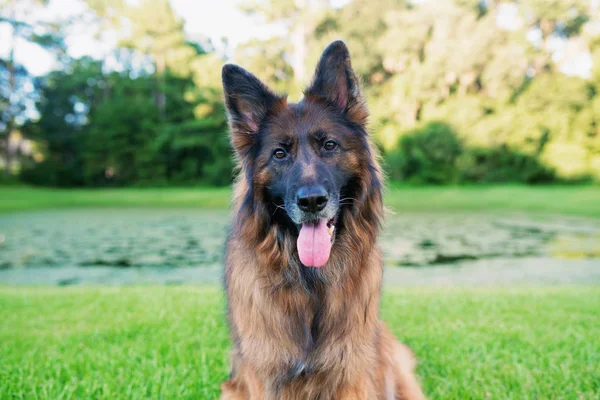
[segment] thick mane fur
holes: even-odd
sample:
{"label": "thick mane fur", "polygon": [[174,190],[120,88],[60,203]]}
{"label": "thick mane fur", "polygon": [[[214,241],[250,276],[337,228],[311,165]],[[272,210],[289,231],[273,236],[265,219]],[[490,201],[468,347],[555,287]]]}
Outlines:
{"label": "thick mane fur", "polygon": [[344,274],[355,273],[354,269],[358,268],[373,249],[381,225],[383,214],[382,194],[383,190],[383,177],[378,160],[378,151],[367,137],[368,163],[360,177],[354,180],[351,185],[343,191],[345,197],[350,197],[350,203],[343,208],[340,224],[342,231],[338,238],[329,262],[343,268],[332,267],[323,272],[302,267],[297,256],[295,239],[297,235],[293,235],[291,231],[294,227],[283,225],[276,220],[278,209],[266,200],[262,190],[255,190],[252,185],[252,174],[247,171],[248,166],[241,166],[234,187],[233,214],[232,233],[238,235],[256,251],[256,258],[261,268],[269,269],[269,273],[279,273],[282,280],[279,284],[291,285],[302,284],[307,272],[317,272],[325,282],[338,282]]}
{"label": "thick mane fur", "polygon": [[[254,76],[237,66],[224,66],[223,75],[226,105],[230,116],[232,143],[238,157],[238,173],[234,189],[232,225],[225,256],[225,281],[232,342],[231,378],[222,385],[222,399],[317,400],[424,399],[412,371],[414,363],[410,351],[396,341],[379,320],[379,309],[383,262],[376,241],[383,215],[383,181],[377,150],[366,131],[367,111],[351,66],[349,52],[343,42],[334,42],[324,51],[314,79],[302,102],[288,105],[285,97],[274,94]],[[304,176],[330,185],[335,178],[335,199],[323,196],[327,205],[335,204],[335,216],[318,216],[320,228],[311,220],[294,221],[289,207],[299,206],[298,182]],[[325,221],[331,240],[329,258],[319,267],[305,267],[300,261],[297,243],[304,229],[324,229]],[[326,153],[327,135],[337,135],[339,151]],[[291,148],[290,142],[296,147],[294,157],[286,158],[284,147]],[[284,153],[285,165],[275,160],[276,153]],[[276,202],[283,196],[287,196],[282,205]],[[290,193],[295,196],[290,204]]]}

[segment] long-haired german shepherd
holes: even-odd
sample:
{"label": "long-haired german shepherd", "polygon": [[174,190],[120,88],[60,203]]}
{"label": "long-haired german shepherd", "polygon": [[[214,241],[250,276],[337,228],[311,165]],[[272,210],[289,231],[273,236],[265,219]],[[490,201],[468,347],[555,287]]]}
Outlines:
{"label": "long-haired german shepherd", "polygon": [[319,62],[312,82],[300,103],[287,103],[286,97],[275,94],[252,74],[235,65],[224,65],[222,75],[226,105],[229,116],[232,140],[240,171],[235,188],[233,223],[227,246],[225,275],[229,320],[233,342],[231,378],[222,385],[222,399],[424,399],[413,371],[414,361],[410,350],[396,341],[378,318],[382,275],[382,258],[376,242],[382,216],[382,178],[375,149],[366,130],[367,112],[345,43],[338,40],[327,47]]}

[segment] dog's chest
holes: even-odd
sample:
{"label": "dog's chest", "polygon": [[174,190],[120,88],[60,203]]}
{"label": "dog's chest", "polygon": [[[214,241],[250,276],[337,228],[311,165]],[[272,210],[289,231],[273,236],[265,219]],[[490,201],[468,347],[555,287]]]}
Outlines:
{"label": "dog's chest", "polygon": [[306,377],[321,372],[326,365],[330,363],[326,360],[335,353],[339,356],[338,367],[343,363],[344,357],[339,352],[343,346],[339,346],[346,340],[344,319],[344,314],[332,315],[329,304],[326,298],[313,296],[307,302],[303,309],[298,309],[290,313],[297,315],[287,334],[295,347],[297,356],[288,366],[285,375],[287,379]]}

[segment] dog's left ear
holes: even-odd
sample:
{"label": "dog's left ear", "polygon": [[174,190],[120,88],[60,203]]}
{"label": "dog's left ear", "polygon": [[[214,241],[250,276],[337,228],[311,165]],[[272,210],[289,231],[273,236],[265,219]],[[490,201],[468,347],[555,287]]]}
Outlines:
{"label": "dog's left ear", "polygon": [[349,120],[364,126],[368,116],[368,112],[361,93],[358,80],[352,68],[351,64],[350,55],[347,47],[343,41],[335,41],[328,46],[324,51],[316,68],[314,76],[311,84],[305,91],[305,96],[311,100],[327,102],[337,108],[345,114]]}

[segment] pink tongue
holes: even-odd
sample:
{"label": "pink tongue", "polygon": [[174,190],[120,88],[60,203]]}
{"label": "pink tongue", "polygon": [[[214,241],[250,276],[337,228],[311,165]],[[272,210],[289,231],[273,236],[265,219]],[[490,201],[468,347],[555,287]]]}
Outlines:
{"label": "pink tongue", "polygon": [[302,264],[308,267],[322,267],[328,260],[331,249],[331,238],[329,234],[326,219],[319,219],[317,225],[302,224],[297,243],[300,260]]}

